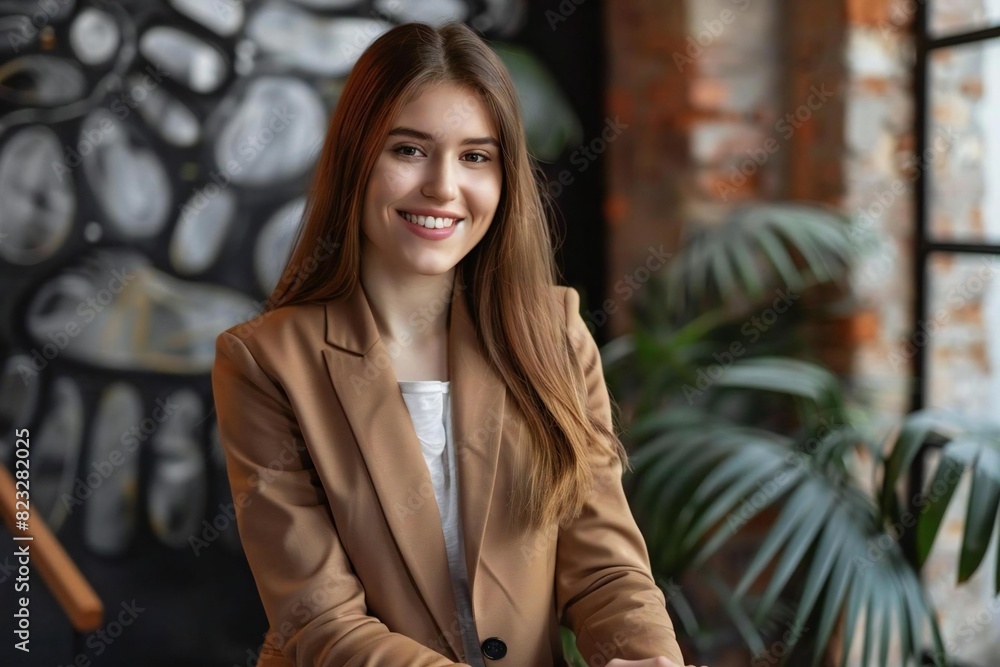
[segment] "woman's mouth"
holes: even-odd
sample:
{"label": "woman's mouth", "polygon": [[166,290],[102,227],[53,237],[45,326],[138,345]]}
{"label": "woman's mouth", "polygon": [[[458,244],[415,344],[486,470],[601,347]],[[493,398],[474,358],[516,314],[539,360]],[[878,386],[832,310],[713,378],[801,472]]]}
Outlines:
{"label": "woman's mouth", "polygon": [[409,222],[428,229],[439,229],[451,227],[465,218],[457,218],[459,219],[415,215],[404,211],[397,211],[401,216]]}
{"label": "woman's mouth", "polygon": [[442,240],[448,238],[456,231],[457,223],[462,222],[465,218],[439,218],[427,216],[417,216],[405,211],[397,210],[397,214],[410,232],[424,239],[431,240]]}

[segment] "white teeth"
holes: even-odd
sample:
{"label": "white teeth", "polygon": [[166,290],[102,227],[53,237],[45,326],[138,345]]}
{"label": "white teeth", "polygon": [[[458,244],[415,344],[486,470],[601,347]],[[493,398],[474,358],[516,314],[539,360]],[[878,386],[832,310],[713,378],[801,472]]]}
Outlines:
{"label": "white teeth", "polygon": [[406,212],[400,211],[401,215],[410,222],[416,224],[420,225],[426,228],[443,228],[450,227],[459,220],[448,218],[438,218],[426,216],[413,215]]}

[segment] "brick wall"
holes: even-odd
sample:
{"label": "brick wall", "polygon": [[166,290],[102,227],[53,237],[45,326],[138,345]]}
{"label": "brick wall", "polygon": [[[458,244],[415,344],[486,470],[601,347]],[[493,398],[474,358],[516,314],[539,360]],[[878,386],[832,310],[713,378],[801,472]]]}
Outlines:
{"label": "brick wall", "polygon": [[[939,102],[930,110],[939,125],[956,129],[956,138],[947,145],[929,135],[931,154],[915,157],[912,24],[917,0],[846,0],[827,4],[816,0],[717,0],[665,3],[648,0],[632,3],[606,3],[609,50],[609,108],[632,120],[631,131],[610,150],[607,205],[611,229],[610,285],[637,266],[646,247],[653,242],[675,244],[688,224],[711,223],[737,202],[773,199],[808,199],[833,204],[853,215],[871,236],[856,246],[861,261],[847,288],[860,308],[842,322],[828,322],[816,336],[828,364],[847,375],[875,409],[890,419],[901,415],[911,403],[913,344],[925,344],[913,335],[914,182],[918,168],[932,169],[938,194],[931,228],[945,235],[1000,235],[987,224],[998,215],[985,213],[983,133],[975,111],[984,104],[983,64],[972,57],[938,56]],[[989,323],[1000,318],[1000,291],[983,288],[963,304],[949,328],[931,338],[932,401],[997,414],[1000,387],[991,372],[990,359],[1000,359],[1000,344],[989,341]],[[940,607],[947,639],[969,629],[968,609],[987,610],[988,582],[980,579],[955,592],[955,548],[962,526],[951,516],[929,570],[928,583]],[[941,32],[1000,14],[1000,0],[942,0],[934,3],[932,23]],[[935,265],[937,299],[946,301],[951,287],[969,283],[982,262],[941,261]],[[995,651],[1000,637],[1000,614],[992,613],[972,639],[963,639],[963,660]],[[615,334],[628,328],[627,317],[621,311],[610,319]],[[752,549],[752,536],[733,551]]]}
{"label": "brick wall", "polygon": [[[607,186],[606,215],[609,225],[609,295],[615,298],[614,283],[640,266],[649,245],[673,247],[678,237],[679,212],[683,199],[683,181],[690,165],[689,144],[690,107],[686,92],[692,69],[674,66],[672,54],[685,48],[685,4],[655,0],[637,0],[633,2],[605,2],[607,53],[607,103],[609,116],[620,116],[629,126],[609,149],[606,164]],[[619,335],[627,326],[627,311],[632,305],[620,297],[608,310],[611,335]]]}
{"label": "brick wall", "polygon": [[848,27],[845,50],[845,122],[843,171],[846,184],[841,205],[856,218],[875,244],[874,252],[859,245],[860,265],[852,280],[852,290],[862,302],[873,305],[877,322],[875,337],[857,344],[853,369],[858,386],[877,409],[899,415],[909,407],[911,367],[909,359],[900,360],[899,352],[905,350],[913,315],[913,192],[915,172],[910,163],[913,149],[912,44],[912,3],[881,0],[847,2]]}

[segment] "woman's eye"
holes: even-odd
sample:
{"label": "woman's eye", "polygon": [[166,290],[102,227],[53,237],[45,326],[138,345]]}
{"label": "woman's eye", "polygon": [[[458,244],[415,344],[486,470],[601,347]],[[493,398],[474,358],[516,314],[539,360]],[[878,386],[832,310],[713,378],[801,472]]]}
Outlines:
{"label": "woman's eye", "polygon": [[[423,153],[419,147],[408,145],[394,147],[393,151],[396,153],[406,157],[415,157]],[[481,153],[469,153],[462,157],[475,164],[482,164],[490,161],[491,159],[488,155]]]}
{"label": "woman's eye", "polygon": [[[420,150],[416,147],[412,146],[400,146],[394,149],[394,151],[405,156],[414,156]],[[404,151],[414,151],[414,153],[407,153]]]}

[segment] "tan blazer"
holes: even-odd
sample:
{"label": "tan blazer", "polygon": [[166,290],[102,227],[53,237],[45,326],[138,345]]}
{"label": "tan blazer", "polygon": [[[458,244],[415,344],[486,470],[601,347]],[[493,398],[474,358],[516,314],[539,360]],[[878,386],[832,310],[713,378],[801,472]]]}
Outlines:
{"label": "tan blazer", "polygon": [[[212,378],[220,432],[236,509],[238,529],[270,626],[258,665],[430,666],[464,664],[461,636],[452,594],[440,516],[421,448],[390,364],[391,347],[383,344],[362,288],[340,301],[284,307],[219,334]],[[664,655],[683,663],[664,598],[651,577],[647,549],[623,495],[620,464],[605,468],[582,515],[571,524],[535,531],[509,525],[508,496],[529,443],[524,421],[503,383],[479,350],[463,292],[456,292],[449,324],[449,363],[462,524],[474,615],[485,663],[518,667],[563,665],[559,623],[571,628],[589,665],[603,665],[613,657],[635,659]],[[610,403],[596,344],[579,313],[579,294],[572,288],[552,286],[552,306],[565,320],[589,390],[589,408],[611,425]]]}

